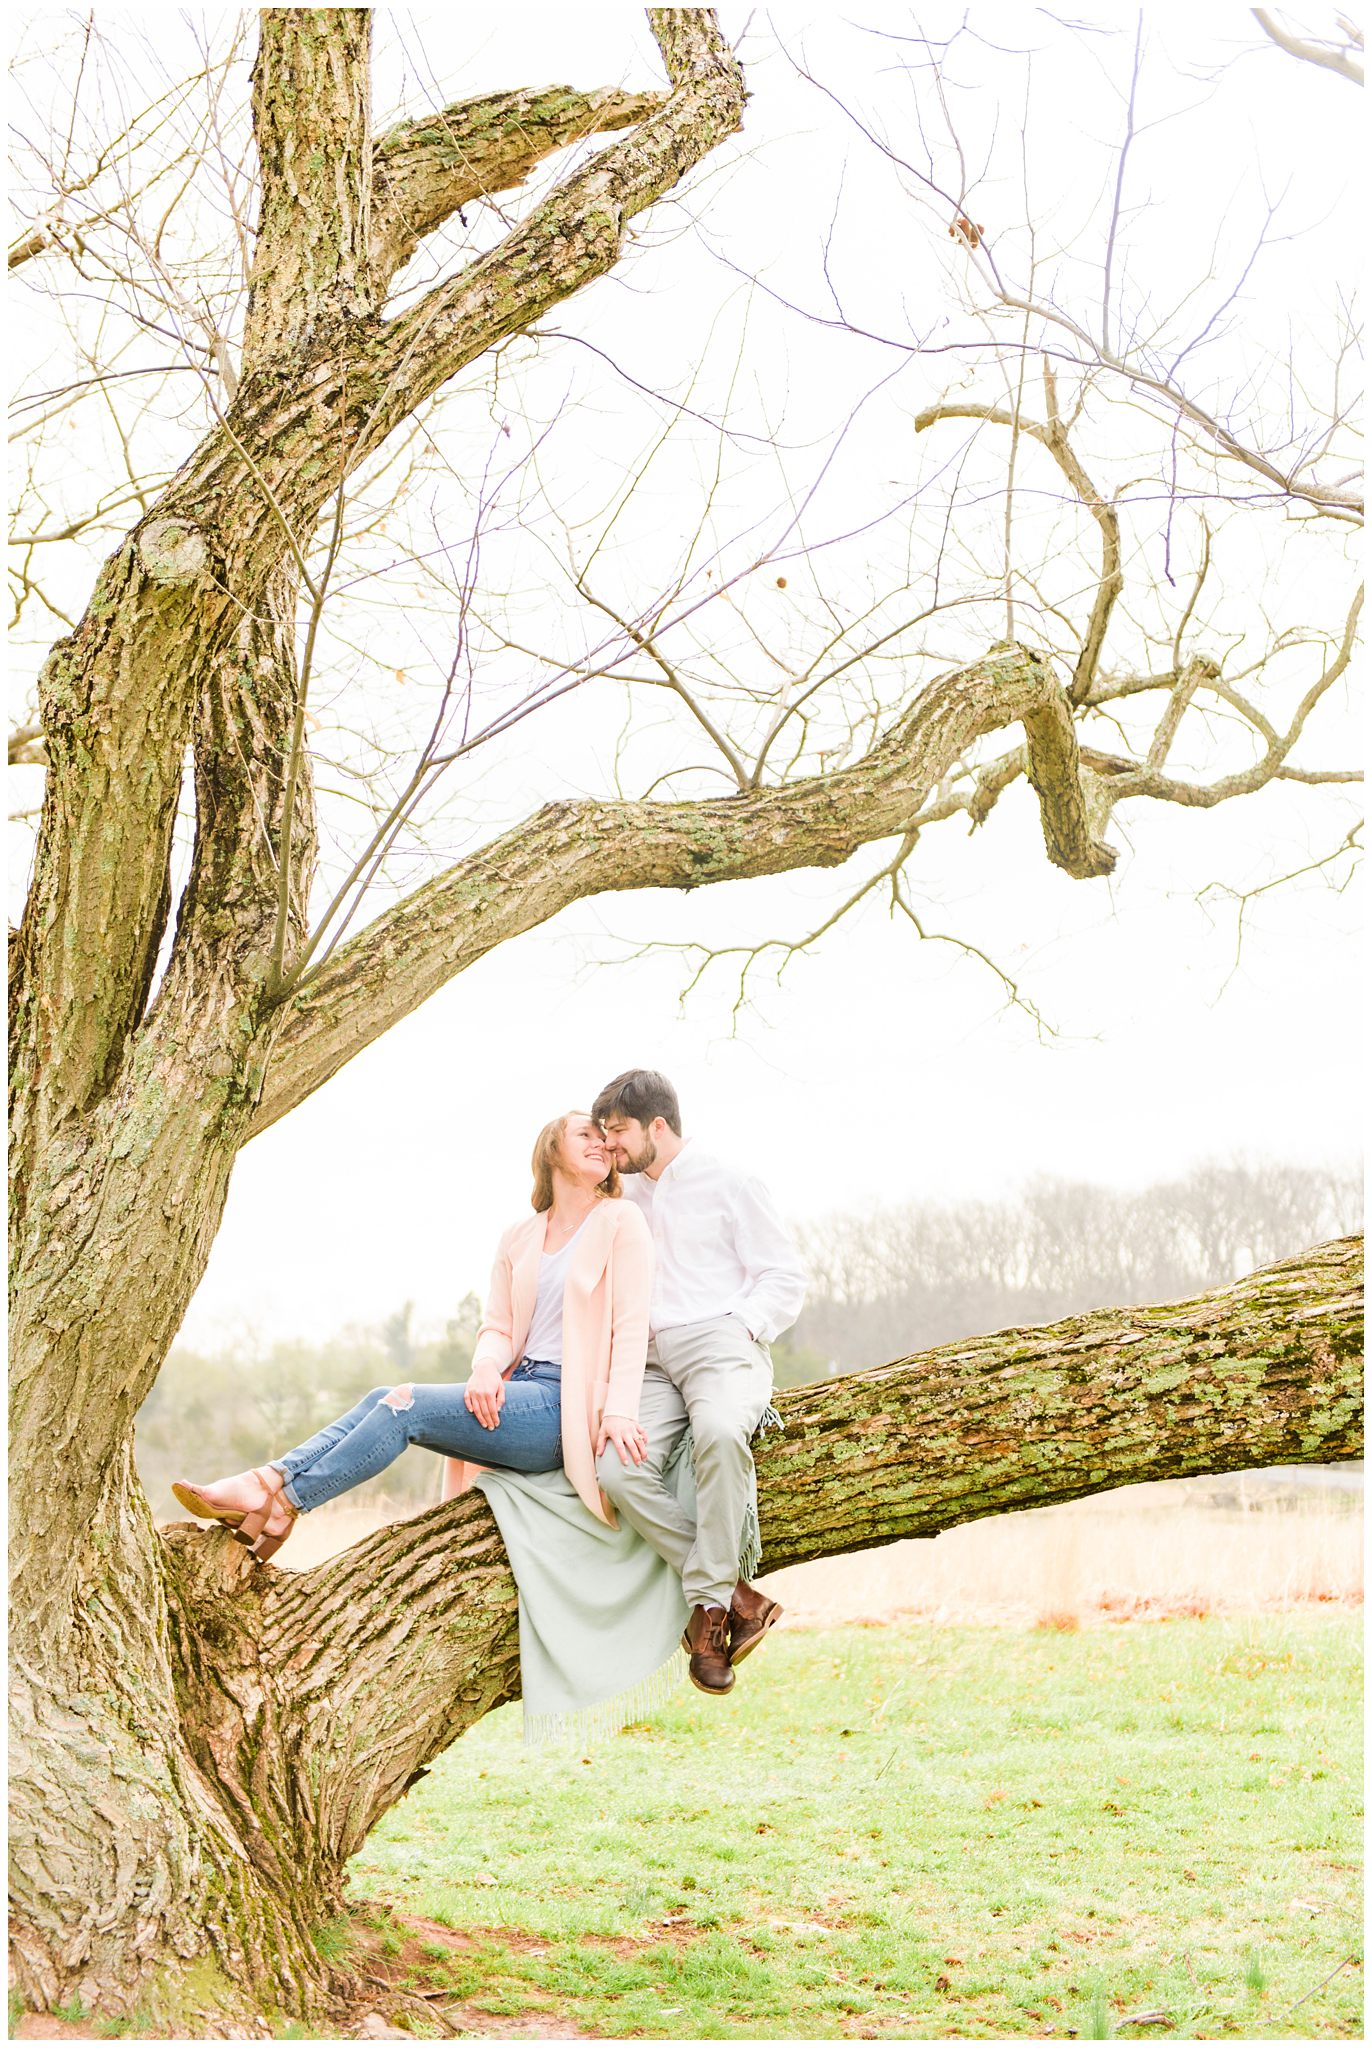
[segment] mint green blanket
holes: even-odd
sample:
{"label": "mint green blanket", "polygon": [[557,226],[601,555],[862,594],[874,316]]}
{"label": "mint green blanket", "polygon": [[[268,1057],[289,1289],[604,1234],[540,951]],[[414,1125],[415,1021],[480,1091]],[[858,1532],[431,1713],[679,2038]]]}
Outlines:
{"label": "mint green blanket", "polygon": [[[560,1469],[536,1476],[484,1470],[475,1479],[490,1504],[504,1541],[519,1592],[519,1637],[525,1742],[533,1746],[562,1738],[580,1744],[619,1730],[665,1700],[685,1675],[680,1639],[689,1616],[679,1576],[626,1522],[614,1531],[592,1515]],[[664,1474],[684,1507],[694,1512],[696,1492],[688,1429]],[[760,1562],[755,1480],[741,1540],[740,1576],[750,1578]],[[781,1426],[770,1408],[758,1429]]]}
{"label": "mint green blanket", "polygon": [[679,1640],[689,1617],[679,1575],[626,1523],[614,1531],[593,1517],[561,1469],[537,1475],[487,1471],[476,1476],[499,1525],[519,1591],[519,1640],[525,1740],[530,1746],[564,1738],[580,1744],[615,1732],[666,1699],[685,1673]]}

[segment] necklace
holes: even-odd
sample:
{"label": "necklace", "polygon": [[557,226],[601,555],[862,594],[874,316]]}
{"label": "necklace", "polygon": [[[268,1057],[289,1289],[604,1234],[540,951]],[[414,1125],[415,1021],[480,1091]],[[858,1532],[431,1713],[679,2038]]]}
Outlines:
{"label": "necklace", "polygon": [[568,1240],[575,1235],[590,1213],[589,1209],[570,1224],[562,1223],[553,1224],[551,1216],[545,1230],[545,1253],[549,1248],[549,1240],[556,1234],[560,1238]]}

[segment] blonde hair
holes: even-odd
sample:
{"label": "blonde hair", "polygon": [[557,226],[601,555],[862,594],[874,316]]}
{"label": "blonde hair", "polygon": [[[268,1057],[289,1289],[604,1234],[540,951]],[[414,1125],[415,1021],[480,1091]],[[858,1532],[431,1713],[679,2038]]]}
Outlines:
{"label": "blonde hair", "polygon": [[[570,1111],[546,1124],[539,1134],[533,1149],[531,1164],[533,1173],[532,1206],[537,1214],[551,1209],[554,1195],[553,1182],[554,1167],[562,1164],[562,1143],[568,1123],[574,1117],[587,1114],[579,1111]],[[608,1174],[595,1190],[597,1197],[610,1199],[619,1198],[621,1191],[618,1170],[612,1165]]]}

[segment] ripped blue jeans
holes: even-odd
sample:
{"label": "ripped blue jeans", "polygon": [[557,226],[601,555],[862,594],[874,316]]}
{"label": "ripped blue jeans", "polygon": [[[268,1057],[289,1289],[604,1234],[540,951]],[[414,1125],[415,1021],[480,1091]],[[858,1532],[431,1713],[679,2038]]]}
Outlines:
{"label": "ripped blue jeans", "polygon": [[553,1470],[562,1463],[560,1416],[560,1366],[525,1358],[505,1381],[505,1398],[495,1430],[484,1428],[463,1401],[466,1383],[416,1383],[372,1389],[351,1411],[272,1463],[286,1474],[285,1496],[300,1510],[309,1511],[383,1471],[411,1445],[497,1468],[529,1473]]}

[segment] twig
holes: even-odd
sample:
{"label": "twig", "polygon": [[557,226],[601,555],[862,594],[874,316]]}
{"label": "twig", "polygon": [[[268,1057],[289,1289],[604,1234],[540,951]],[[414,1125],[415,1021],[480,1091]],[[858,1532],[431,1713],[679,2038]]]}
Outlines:
{"label": "twig", "polygon": [[1346,1968],[1355,1966],[1356,1958],[1346,1957],[1322,1980],[1301,1998],[1278,2014],[1276,2018],[1281,2019],[1298,2009],[1327,1985]]}
{"label": "twig", "polygon": [[299,769],[303,750],[307,700],[313,665],[315,647],[328,587],[342,543],[345,499],[343,483],[340,479],[333,526],[323,571],[317,588],[311,584],[311,606],[292,722],[284,795],[280,856],[278,866],[278,898],[273,938],[271,980],[275,988],[283,979],[286,937],[289,920],[294,816]]}

